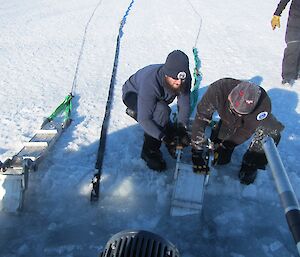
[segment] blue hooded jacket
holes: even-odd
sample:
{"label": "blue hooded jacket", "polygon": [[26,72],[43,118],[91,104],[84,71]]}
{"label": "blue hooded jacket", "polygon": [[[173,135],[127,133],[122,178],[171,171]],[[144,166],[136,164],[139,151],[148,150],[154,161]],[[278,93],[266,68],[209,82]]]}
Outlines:
{"label": "blue hooded jacket", "polygon": [[138,109],[137,120],[147,134],[160,140],[164,135],[162,130],[153,120],[153,115],[157,102],[161,101],[165,101],[168,105],[172,103],[177,96],[178,111],[178,123],[182,123],[184,126],[187,125],[189,119],[190,99],[191,79],[191,75],[189,71],[185,71],[187,76],[178,95],[167,87],[165,79],[165,74],[162,68],[164,64],[154,64],[145,67],[139,70],[128,79],[123,86],[122,90],[123,92],[123,101],[128,92],[133,92],[137,94],[137,111]]}

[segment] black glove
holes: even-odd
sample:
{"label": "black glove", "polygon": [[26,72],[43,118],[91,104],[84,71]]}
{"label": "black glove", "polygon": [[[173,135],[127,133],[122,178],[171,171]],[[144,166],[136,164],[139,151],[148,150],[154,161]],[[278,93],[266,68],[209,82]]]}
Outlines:
{"label": "black glove", "polygon": [[183,147],[189,146],[191,142],[191,139],[187,132],[187,129],[183,125],[179,123],[178,126],[176,133],[178,138],[178,144],[182,146]]}
{"label": "black glove", "polygon": [[192,156],[193,168],[193,172],[199,174],[205,174],[209,172],[209,168],[207,164],[207,163],[202,156],[203,152],[202,150],[192,150]]}
{"label": "black glove", "polygon": [[176,159],[176,149],[177,145],[176,138],[173,136],[165,135],[162,139],[163,143],[164,142],[169,153],[172,158]]}
{"label": "black glove", "polygon": [[161,138],[161,141],[166,144],[172,144],[176,141],[174,141],[174,137],[167,134],[165,135]]}

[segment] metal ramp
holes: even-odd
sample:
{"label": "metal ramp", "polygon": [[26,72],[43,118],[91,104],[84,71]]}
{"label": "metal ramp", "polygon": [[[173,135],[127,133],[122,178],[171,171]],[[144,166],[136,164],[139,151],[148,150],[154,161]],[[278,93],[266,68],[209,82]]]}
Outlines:
{"label": "metal ramp", "polygon": [[31,138],[29,142],[25,142],[22,149],[21,150],[15,157],[21,159],[26,160],[24,159],[29,159],[36,164],[38,164],[41,159],[45,154],[52,146],[60,135],[62,131],[62,125],[58,123],[50,122],[45,125],[42,129],[36,131],[34,136]]}
{"label": "metal ramp", "polygon": [[193,173],[192,165],[184,164],[179,164],[178,176],[175,182],[175,186],[172,197],[171,204],[171,216],[181,216],[195,214],[200,214],[202,209],[203,201],[204,188],[206,181],[208,177],[205,175],[200,175]]}
{"label": "metal ramp", "polygon": [[28,185],[28,181],[29,171],[36,171],[39,164],[60,135],[64,127],[62,123],[51,121],[43,125],[41,129],[36,131],[33,137],[29,141],[24,143],[23,148],[15,155],[11,158],[7,159],[4,163],[0,163],[0,211],[15,212],[21,209],[23,204],[24,193]]}
{"label": "metal ramp", "polygon": [[[195,174],[193,171],[193,167],[191,163],[190,149],[177,149],[177,158],[175,171],[174,176],[175,183],[171,201],[170,216],[182,216],[196,214],[201,214],[203,203],[205,187],[208,185],[209,177],[209,173],[203,174]],[[206,152],[207,163],[209,163],[211,158],[210,156],[212,146],[209,142]]]}

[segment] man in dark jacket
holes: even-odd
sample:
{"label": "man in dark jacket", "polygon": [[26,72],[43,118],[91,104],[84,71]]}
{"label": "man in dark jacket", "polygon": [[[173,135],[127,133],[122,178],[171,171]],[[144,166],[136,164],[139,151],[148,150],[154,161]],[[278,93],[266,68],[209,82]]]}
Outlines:
{"label": "man in dark jacket", "polygon": [[232,153],[235,147],[241,144],[254,135],[251,143],[243,158],[242,165],[239,174],[240,181],[244,184],[249,184],[254,182],[257,173],[257,169],[264,169],[267,162],[260,140],[263,136],[268,135],[272,137],[277,145],[280,139],[280,133],[284,127],[271,113],[271,101],[264,89],[253,83],[230,78],[223,78],[211,84],[198,105],[195,120],[192,127],[192,157],[194,172],[199,173],[206,172],[209,170],[202,156],[205,145],[205,129],[209,124],[215,111],[219,114],[220,120],[217,126],[212,132],[211,139],[217,146],[215,150],[215,164],[222,165],[226,164],[230,162]]}
{"label": "man in dark jacket", "polygon": [[[299,78],[300,64],[300,0],[292,0],[290,8],[286,31],[285,40],[287,45],[284,51],[284,55],[282,63],[282,84],[286,84],[293,85],[295,81]],[[280,16],[286,6],[291,0],[281,0],[278,5],[274,13],[271,23],[273,30],[277,27],[280,27]]]}
{"label": "man in dark jacket", "polygon": [[[147,66],[139,70],[128,79],[123,86],[123,101],[127,108],[126,113],[136,120],[142,127],[144,131],[144,142],[141,155],[141,158],[145,160],[149,168],[159,171],[166,169],[166,164],[162,156],[160,149],[161,143],[165,143],[170,154],[175,158],[176,144],[178,143],[184,145],[189,144],[189,138],[186,129],[189,119],[191,76],[189,69],[189,61],[187,55],[178,49],[169,54],[164,64],[155,64]],[[170,119],[171,110],[169,106],[177,96],[178,114],[177,125],[171,124]]]}

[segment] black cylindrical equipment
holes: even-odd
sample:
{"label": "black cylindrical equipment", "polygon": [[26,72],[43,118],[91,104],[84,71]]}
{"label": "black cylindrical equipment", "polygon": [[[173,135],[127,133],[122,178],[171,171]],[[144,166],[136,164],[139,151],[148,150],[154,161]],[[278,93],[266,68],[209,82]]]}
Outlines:
{"label": "black cylindrical equipment", "polygon": [[100,256],[101,257],[150,257],[180,257],[179,252],[175,246],[172,243],[156,234],[147,231],[139,230],[134,231],[130,230],[126,230],[118,233],[111,237]]}

